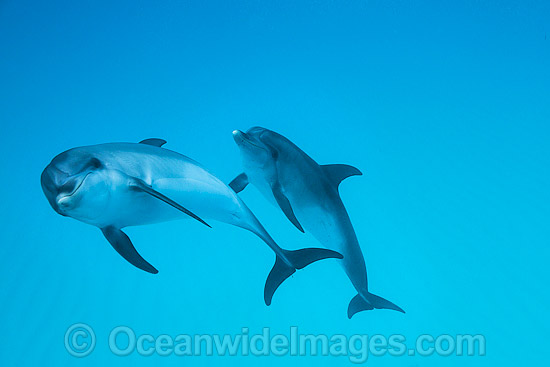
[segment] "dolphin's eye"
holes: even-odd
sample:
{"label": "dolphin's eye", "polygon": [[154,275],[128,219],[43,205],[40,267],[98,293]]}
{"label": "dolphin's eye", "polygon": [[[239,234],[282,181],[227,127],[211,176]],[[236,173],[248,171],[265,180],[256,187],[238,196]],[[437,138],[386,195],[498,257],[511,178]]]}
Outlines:
{"label": "dolphin's eye", "polygon": [[97,158],[93,158],[89,160],[88,167],[90,167],[96,169],[100,168],[102,164],[101,163]]}

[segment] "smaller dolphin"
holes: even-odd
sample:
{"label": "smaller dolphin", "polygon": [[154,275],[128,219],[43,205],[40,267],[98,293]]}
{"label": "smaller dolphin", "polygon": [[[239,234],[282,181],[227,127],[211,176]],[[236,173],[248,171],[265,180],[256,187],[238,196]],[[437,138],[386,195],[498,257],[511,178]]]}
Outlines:
{"label": "smaller dolphin", "polygon": [[57,155],[41,174],[41,184],[45,195],[53,209],[58,213],[100,228],[107,240],[119,254],[136,267],[151,273],[159,272],[141,257],[126,234],[121,229],[128,226],[134,226],[190,217],[210,227],[202,218],[210,218],[249,230],[262,239],[276,253],[276,261],[265,283],[264,296],[266,304],[270,304],[275,291],[282,282],[296,271],[318,260],[329,258],[343,258],[336,251],[312,248],[291,251],[280,248],[249,209],[233,190],[190,158],[162,147],[166,142],[160,139],[147,139],[139,143],[111,143],[74,148]]}
{"label": "smaller dolphin", "polygon": [[351,301],[348,307],[348,317],[350,318],[359,311],[376,309],[390,309],[404,312],[400,307],[385,299],[369,292],[365,262],[354,229],[339,195],[338,188],[341,181],[350,176],[362,174],[357,168],[347,165],[338,164],[330,165],[319,165],[303,151],[282,135],[261,127],[253,127],[245,133],[238,130],[233,131],[234,139],[240,149],[245,172],[235,178],[229,185],[238,193],[250,183],[257,187],[261,193],[273,203],[280,207],[289,220],[302,232],[306,229],[327,248],[334,248],[344,256],[341,264],[358,293]]}

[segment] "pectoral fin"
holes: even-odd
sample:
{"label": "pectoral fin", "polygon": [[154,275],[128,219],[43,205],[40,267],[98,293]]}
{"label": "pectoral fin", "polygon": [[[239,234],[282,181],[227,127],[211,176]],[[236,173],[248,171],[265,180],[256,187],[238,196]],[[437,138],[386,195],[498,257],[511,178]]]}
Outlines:
{"label": "pectoral fin", "polygon": [[156,275],[159,271],[156,269],[144,259],[141,256],[134,247],[131,241],[127,235],[119,229],[111,226],[109,226],[101,229],[106,238],[116,251],[130,263],[140,269]]}
{"label": "pectoral fin", "polygon": [[196,215],[179,204],[167,197],[161,193],[155,190],[144,182],[138,179],[133,179],[131,184],[134,189],[139,190],[148,194],[160,200],[161,200],[179,210],[197,220],[207,226],[211,228],[206,222]]}
{"label": "pectoral fin", "polygon": [[230,182],[229,186],[237,193],[241,192],[248,184],[249,183],[247,175],[245,173],[241,173],[234,179]]}
{"label": "pectoral fin", "polygon": [[158,147],[162,147],[162,145],[166,144],[166,141],[162,139],[154,138],[150,138],[141,141],[138,143],[143,144],[150,145]]}
{"label": "pectoral fin", "polygon": [[275,184],[277,185],[272,186],[272,191],[275,198],[278,204],[284,213],[291,222],[302,232],[304,232],[304,230],[299,222],[296,218],[290,203],[288,199],[281,190],[280,184]]}

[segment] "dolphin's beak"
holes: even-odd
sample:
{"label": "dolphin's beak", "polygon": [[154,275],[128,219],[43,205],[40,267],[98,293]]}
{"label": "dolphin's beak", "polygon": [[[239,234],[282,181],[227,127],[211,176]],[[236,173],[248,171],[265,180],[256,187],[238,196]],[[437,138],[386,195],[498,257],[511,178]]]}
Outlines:
{"label": "dolphin's beak", "polygon": [[89,174],[87,174],[83,177],[72,177],[50,164],[43,170],[41,177],[41,185],[44,193],[48,201],[54,210],[63,216],[63,209],[65,209],[69,206],[71,197],[80,187]]}
{"label": "dolphin's beak", "polygon": [[42,172],[41,179],[41,185],[44,193],[48,201],[52,207],[55,211],[61,214],[56,199],[59,192],[58,187],[55,182],[55,174],[54,170],[50,165]]}
{"label": "dolphin's beak", "polygon": [[235,139],[238,137],[242,137],[240,136],[245,135],[245,133],[239,130],[234,130],[232,133]]}
{"label": "dolphin's beak", "polygon": [[243,144],[246,141],[248,140],[246,134],[243,132],[239,130],[234,130],[232,133],[234,139],[238,146],[239,145]]}
{"label": "dolphin's beak", "polygon": [[248,134],[243,132],[239,130],[234,130],[233,133],[233,137],[235,141],[240,148],[245,147],[249,149],[264,149],[261,145],[260,146],[255,138],[251,138]]}

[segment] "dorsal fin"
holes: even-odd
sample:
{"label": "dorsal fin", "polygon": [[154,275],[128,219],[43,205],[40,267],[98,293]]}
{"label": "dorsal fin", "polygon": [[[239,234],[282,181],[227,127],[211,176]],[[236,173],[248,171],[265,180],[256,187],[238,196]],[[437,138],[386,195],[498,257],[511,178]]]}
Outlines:
{"label": "dorsal fin", "polygon": [[162,139],[154,138],[150,138],[141,141],[138,143],[143,144],[150,145],[158,147],[162,147],[162,145],[166,144],[166,141]]}
{"label": "dorsal fin", "polygon": [[323,170],[329,179],[334,183],[337,188],[341,181],[348,177],[356,175],[362,175],[362,172],[358,169],[352,166],[343,164],[332,164],[328,165],[323,165],[321,166]]}

